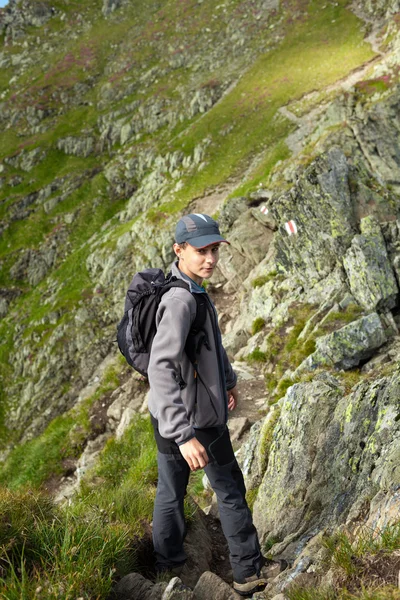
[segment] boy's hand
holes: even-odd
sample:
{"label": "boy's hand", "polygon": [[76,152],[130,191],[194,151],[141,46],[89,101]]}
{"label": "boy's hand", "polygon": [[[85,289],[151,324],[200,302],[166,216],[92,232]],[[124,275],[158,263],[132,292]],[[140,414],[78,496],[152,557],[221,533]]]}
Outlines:
{"label": "boy's hand", "polygon": [[208,463],[208,457],[207,453],[205,449],[199,441],[194,437],[187,442],[179,446],[179,449],[182,455],[190,467],[191,471],[195,471],[204,468]]}
{"label": "boy's hand", "polygon": [[237,386],[236,386],[230,390],[227,391],[228,397],[228,410],[232,411],[236,408],[238,401],[239,397],[238,390]]}

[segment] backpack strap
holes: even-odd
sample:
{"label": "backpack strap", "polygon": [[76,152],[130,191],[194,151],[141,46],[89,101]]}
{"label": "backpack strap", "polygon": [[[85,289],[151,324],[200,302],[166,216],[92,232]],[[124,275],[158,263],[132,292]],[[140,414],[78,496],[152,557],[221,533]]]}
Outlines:
{"label": "backpack strap", "polygon": [[210,350],[210,346],[208,336],[204,328],[208,311],[207,306],[207,301],[203,294],[198,293],[193,295],[197,306],[196,315],[189,332],[185,346],[185,351],[192,364],[196,364],[198,355],[199,355],[204,344]]}
{"label": "backpack strap", "polygon": [[[210,348],[208,337],[204,327],[206,320],[208,310],[207,307],[207,300],[201,292],[192,294],[196,302],[196,315],[189,332],[185,345],[185,352],[193,365],[197,362],[197,358],[204,344],[208,348]],[[160,291],[160,295],[162,295],[174,287],[178,287],[186,289],[190,292],[190,287],[188,283],[174,276],[173,277],[170,271],[166,276],[166,282]]]}

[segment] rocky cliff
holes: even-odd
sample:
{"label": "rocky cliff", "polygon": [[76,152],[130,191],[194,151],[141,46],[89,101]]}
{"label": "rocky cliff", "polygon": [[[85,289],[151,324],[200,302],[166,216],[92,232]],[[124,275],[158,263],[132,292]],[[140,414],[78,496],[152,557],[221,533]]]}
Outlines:
{"label": "rocky cliff", "polygon": [[[225,345],[238,371],[243,400],[241,432],[253,424],[239,453],[254,506],[254,516],[263,544],[289,561],[291,567],[266,594],[282,592],[297,578],[324,574],[323,538],[342,528],[353,532],[363,526],[381,529],[399,519],[399,439],[400,255],[400,43],[398,2],[340,2],[231,0],[217,5],[210,1],[172,1],[34,2],[14,0],[0,14],[0,119],[2,126],[0,153],[0,281],[2,484],[33,484],[29,470],[41,473],[35,484],[48,486],[59,499],[72,495],[111,437],[120,438],[137,412],[145,413],[146,387],[120,362],[114,341],[126,287],[135,271],[145,266],[169,268],[173,225],[184,210],[215,214],[232,245],[225,249],[210,289],[219,308]],[[28,470],[15,458],[51,441],[53,454],[47,470],[33,460]]]}

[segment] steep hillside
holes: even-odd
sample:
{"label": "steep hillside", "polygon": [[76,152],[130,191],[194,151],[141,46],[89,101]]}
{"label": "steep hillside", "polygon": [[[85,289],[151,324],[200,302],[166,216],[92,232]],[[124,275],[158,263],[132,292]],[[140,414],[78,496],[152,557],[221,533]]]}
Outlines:
{"label": "steep hillside", "polygon": [[[268,588],[263,598],[283,591],[291,599],[337,597],[344,584],[352,593],[374,581],[365,570],[343,574],[335,562],[339,544],[332,534],[356,536],[362,526],[379,533],[399,521],[399,406],[398,383],[400,243],[400,148],[399,137],[400,7],[396,1],[227,0],[218,4],[209,0],[126,0],[34,2],[13,0],[0,13],[0,351],[1,485],[9,489],[0,500],[6,524],[17,502],[31,506],[18,489],[46,489],[60,502],[73,497],[74,549],[86,515],[93,515],[93,539],[115,524],[104,563],[92,565],[102,583],[89,589],[85,577],[74,579],[49,566],[38,571],[34,556],[27,556],[28,594],[48,584],[50,597],[105,597],[113,581],[133,569],[149,575],[148,531],[155,480],[154,449],[146,415],[146,384],[126,368],[115,346],[115,326],[121,315],[125,290],[134,272],[144,266],[170,266],[173,224],[184,209],[215,214],[232,245],[222,254],[218,273],[209,288],[219,306],[225,346],[238,371],[242,395],[242,429],[253,425],[239,453],[264,550],[286,557],[291,569]],[[57,520],[61,527],[51,535],[62,536],[65,514],[39,498],[44,529]],[[394,565],[378,582],[394,586],[396,534],[392,548],[373,546]],[[332,596],[307,596],[290,586],[295,579],[299,585],[329,585]],[[0,583],[19,594],[19,582],[0,561]],[[8,561],[14,544],[16,561],[25,538],[4,533]],[[23,511],[23,527],[33,532],[35,525]],[[221,575],[223,567],[210,555],[208,564]],[[45,558],[61,569],[63,556]],[[199,500],[201,485],[195,480],[192,491]],[[79,561],[100,552],[87,549]]]}
{"label": "steep hillside", "polygon": [[[294,125],[276,111],[288,101],[325,87],[373,56],[368,44],[362,42],[362,24],[344,8],[346,3],[328,3],[322,12],[316,3],[274,3],[236,2],[217,6],[208,2],[91,4],[76,5],[11,3],[2,15],[4,37],[1,117],[4,129],[2,137],[2,211],[1,272],[3,328],[2,354],[8,366],[2,375],[5,394],[4,426],[15,438],[34,436],[57,414],[71,407],[99,363],[113,350],[114,326],[119,316],[123,291],[133,271],[146,264],[167,264],[171,257],[168,215],[188,205],[189,201],[221,186],[216,203],[210,203],[209,211],[214,213],[229,191],[248,180],[253,185],[289,152],[283,140]],[[144,244],[139,233],[145,229],[151,244]],[[17,321],[17,330],[8,323]]]}

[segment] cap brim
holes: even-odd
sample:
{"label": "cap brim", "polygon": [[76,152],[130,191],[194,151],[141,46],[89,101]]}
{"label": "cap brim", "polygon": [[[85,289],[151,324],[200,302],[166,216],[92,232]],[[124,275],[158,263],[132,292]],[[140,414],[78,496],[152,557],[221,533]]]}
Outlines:
{"label": "cap brim", "polygon": [[231,244],[220,235],[214,234],[215,235],[210,235],[198,237],[188,240],[188,243],[194,247],[200,249],[216,243],[224,243]]}

